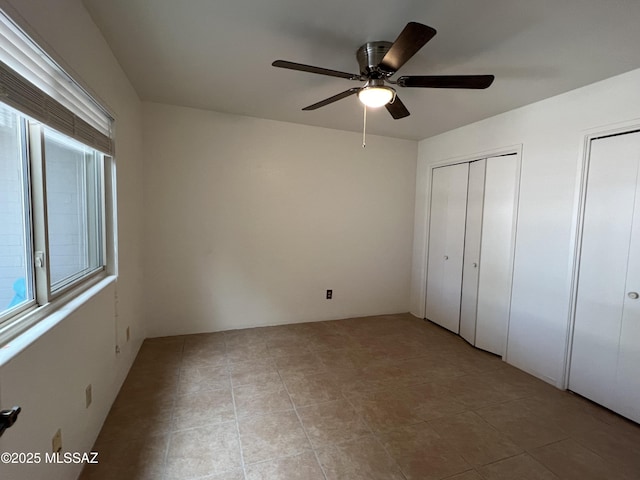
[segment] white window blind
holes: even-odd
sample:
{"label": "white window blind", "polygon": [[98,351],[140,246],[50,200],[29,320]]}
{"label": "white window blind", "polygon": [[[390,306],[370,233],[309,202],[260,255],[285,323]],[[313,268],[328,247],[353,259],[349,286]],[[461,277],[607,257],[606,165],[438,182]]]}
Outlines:
{"label": "white window blind", "polygon": [[30,116],[96,149],[108,154],[113,154],[112,127],[113,117],[74,80],[0,9],[0,100]]}

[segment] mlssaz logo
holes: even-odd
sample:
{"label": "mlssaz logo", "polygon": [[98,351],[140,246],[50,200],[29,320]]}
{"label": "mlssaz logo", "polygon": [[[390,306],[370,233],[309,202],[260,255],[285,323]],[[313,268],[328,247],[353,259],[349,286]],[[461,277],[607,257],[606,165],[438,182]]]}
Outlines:
{"label": "mlssaz logo", "polygon": [[55,452],[50,454],[46,453],[46,463],[71,464],[87,463],[90,464],[98,464],[98,452],[62,452],[64,453]]}

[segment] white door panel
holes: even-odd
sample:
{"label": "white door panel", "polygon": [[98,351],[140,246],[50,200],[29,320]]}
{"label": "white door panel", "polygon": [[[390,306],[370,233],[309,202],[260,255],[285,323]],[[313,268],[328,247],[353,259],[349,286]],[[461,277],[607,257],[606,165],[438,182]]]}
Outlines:
{"label": "white door panel", "polygon": [[[615,402],[616,406],[615,410],[627,417],[640,423],[640,161],[639,163],[636,184],[636,189],[626,282],[624,291],[622,320],[615,390],[616,394]],[[640,156],[640,146],[637,151],[637,156]]]}
{"label": "white door panel", "polygon": [[475,346],[476,328],[476,317],[478,294],[478,276],[480,260],[480,253],[485,181],[485,173],[486,159],[471,162],[469,166],[469,178],[464,253],[460,326],[460,335],[471,344]]}
{"label": "white door panel", "polygon": [[486,166],[481,246],[481,259],[479,271],[476,331],[476,339],[475,343],[477,347],[501,356],[504,354],[509,316],[509,310],[511,290],[514,224],[517,182],[517,163],[515,154],[486,159]]}
{"label": "white door panel", "polygon": [[638,420],[639,386],[638,374],[640,334],[638,324],[638,303],[627,296],[627,289],[640,288],[638,276],[640,269],[637,253],[639,245],[638,219],[633,234],[635,248],[631,248],[634,207],[637,215],[637,185],[640,151],[640,134],[635,133],[592,140],[587,183],[577,293],[569,388],[605,406]]}
{"label": "white door panel", "polygon": [[467,163],[433,169],[430,217],[429,244],[426,307],[426,318],[456,333],[459,331],[459,323],[465,224],[468,171]]}

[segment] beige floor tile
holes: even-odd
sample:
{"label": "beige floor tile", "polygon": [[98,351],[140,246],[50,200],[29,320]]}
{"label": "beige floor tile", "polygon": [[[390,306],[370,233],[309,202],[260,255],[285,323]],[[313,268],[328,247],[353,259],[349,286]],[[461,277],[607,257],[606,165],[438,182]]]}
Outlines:
{"label": "beige floor tile", "polygon": [[119,398],[112,408],[106,420],[100,433],[100,437],[118,439],[135,439],[139,437],[149,438],[163,435],[172,430],[172,416],[174,409],[175,399],[171,397],[153,396],[155,397],[127,398]]}
{"label": "beige floor tile", "polygon": [[281,457],[294,455],[310,450],[311,447],[295,411],[284,412],[243,418],[238,421],[240,436],[245,464],[251,464]]}
{"label": "beige floor tile", "polygon": [[421,423],[422,419],[416,411],[417,403],[417,398],[406,388],[396,388],[398,389],[383,390],[349,397],[349,401],[371,429],[375,432],[386,430],[405,425]]}
{"label": "beige floor tile", "polygon": [[[475,470],[472,470],[456,475],[447,478],[446,480],[485,480]],[[512,479],[515,480],[517,479]]]}
{"label": "beige floor tile", "polygon": [[372,337],[366,337],[357,339],[361,345],[377,355],[381,355],[394,362],[397,362],[425,355],[426,351],[425,346],[409,338],[398,335],[376,335]]}
{"label": "beige floor tile", "polygon": [[213,367],[187,367],[181,369],[178,385],[178,394],[194,393],[208,390],[229,389],[231,386],[229,370],[224,366],[215,366]]}
{"label": "beige floor tile", "polygon": [[343,382],[342,387],[343,394],[350,396],[397,387],[405,386],[409,383],[403,378],[398,378],[401,373],[396,367],[377,364],[377,365],[366,367],[352,373],[348,381]]}
{"label": "beige floor tile", "polygon": [[283,325],[267,327],[264,328],[264,339],[269,347],[285,346],[293,344],[300,345],[306,344],[306,340],[307,336],[302,332],[300,331],[299,327],[305,324],[291,324],[287,325]]}
{"label": "beige floor tile", "polygon": [[223,331],[225,344],[229,347],[248,345],[260,345],[266,343],[266,335],[268,331],[268,328],[262,327],[252,328]]}
{"label": "beige floor tile", "polygon": [[267,342],[268,354],[275,359],[285,357],[304,355],[311,353],[307,346],[307,342],[300,343],[298,340],[280,339]]}
{"label": "beige floor tile", "polygon": [[472,468],[435,430],[425,423],[421,423],[388,431],[378,435],[379,439],[391,456],[397,463],[408,480],[435,480],[445,478]]}
{"label": "beige floor tile", "polygon": [[342,399],[342,379],[331,372],[312,375],[299,375],[289,376],[284,378],[285,383],[292,400],[296,407],[300,407]]}
{"label": "beige floor tile", "polygon": [[143,436],[129,437],[124,441],[120,438],[107,440],[103,437],[99,438],[92,450],[98,453],[98,464],[86,464],[83,478],[87,480],[109,480],[119,478],[126,478],[140,480],[155,480],[162,477],[164,471],[165,457],[170,434],[165,434],[160,436],[150,437]]}
{"label": "beige floor tile", "polygon": [[274,363],[271,360],[263,362],[243,362],[230,365],[229,370],[231,375],[232,385],[234,388],[239,386],[252,385],[263,387],[269,387],[282,386],[282,380]]}
{"label": "beige floor tile", "polygon": [[136,369],[131,371],[124,382],[118,395],[118,400],[127,402],[143,398],[150,398],[163,399],[177,395],[179,378],[179,369],[157,370],[153,371]]}
{"label": "beige floor tile", "polygon": [[615,464],[631,472],[636,472],[640,479],[640,425],[620,424],[615,426],[609,424],[603,428],[577,434],[573,437],[578,443],[597,454],[610,463]]}
{"label": "beige floor tile", "polygon": [[[244,473],[242,469],[237,469],[219,474],[213,475],[209,475],[202,477],[198,477],[197,480],[245,480]],[[163,477],[163,480],[183,480],[183,476],[171,476],[173,475]]]}
{"label": "beige floor tile", "polygon": [[473,466],[483,465],[521,453],[522,449],[513,443],[473,412],[465,412],[457,415],[434,420],[429,423],[452,447],[458,453]]}
{"label": "beige floor tile", "polygon": [[556,428],[570,435],[578,434],[582,432],[587,432],[592,430],[606,427],[606,424],[591,413],[590,407],[586,407],[584,403],[577,397],[566,392],[556,390],[546,395],[538,395],[523,400],[529,409],[541,422],[554,424]]}
{"label": "beige floor tile", "polygon": [[423,420],[430,420],[463,412],[467,409],[463,404],[458,402],[451,398],[451,392],[445,387],[436,383],[424,383],[426,384],[414,385],[406,388],[411,395],[412,403],[414,412]]}
{"label": "beige floor tile", "polygon": [[337,446],[326,447],[318,451],[318,457],[328,480],[405,480],[398,466],[389,456],[373,436],[370,435],[357,440]]}
{"label": "beige floor tile", "polygon": [[369,434],[370,430],[356,410],[345,400],[340,400],[296,409],[307,432],[313,448],[350,441]]}
{"label": "beige floor tile", "polygon": [[233,387],[233,391],[240,396],[248,398],[252,396],[279,391],[286,387],[279,374],[275,373],[264,374],[258,374],[254,382],[255,383],[246,383]]}
{"label": "beige floor tile", "polygon": [[137,374],[154,376],[177,375],[179,370],[182,357],[182,353],[179,351],[161,352],[161,346],[154,346],[153,351],[148,351],[145,353],[140,352],[130,370],[129,375],[133,377]]}
{"label": "beige floor tile", "polygon": [[230,363],[240,363],[249,361],[260,362],[270,358],[269,352],[266,343],[256,343],[250,344],[238,343],[231,345],[227,344],[226,351],[226,357]]}
{"label": "beige floor tile", "polygon": [[479,473],[487,480],[558,480],[558,477],[530,456],[526,454],[522,454],[478,468]]}
{"label": "beige floor tile", "polygon": [[329,369],[333,372],[340,371],[350,371],[359,370],[371,364],[372,360],[372,356],[370,352],[363,348],[344,348],[340,349],[321,351],[316,352],[317,358]]}
{"label": "beige floor tile", "polygon": [[374,386],[380,386],[380,388],[401,387],[423,382],[416,381],[415,377],[408,371],[397,366],[395,361],[389,360],[385,361],[381,358],[375,363],[362,369],[361,374],[362,378],[370,382]]}
{"label": "beige floor tile", "polygon": [[358,345],[354,339],[351,336],[342,334],[334,331],[335,332],[320,333],[312,336],[309,341],[308,348],[313,351],[333,350],[337,349],[358,347]]}
{"label": "beige floor tile", "polygon": [[261,390],[260,387],[256,388],[255,386],[249,385],[248,386],[240,387],[234,389],[236,411],[239,418],[248,416],[261,415],[294,409],[291,401],[289,395],[284,387],[276,389],[270,387]]}
{"label": "beige floor tile", "polygon": [[236,470],[241,467],[240,446],[235,422],[226,423],[176,432],[171,435],[167,457],[167,476],[184,480]]}
{"label": "beige floor tile", "polygon": [[488,372],[496,369],[503,368],[507,365],[501,358],[497,356],[472,347],[459,337],[451,343],[451,347],[448,351],[447,359],[469,374],[478,374]]}
{"label": "beige floor tile", "polygon": [[313,452],[307,452],[302,454],[251,465],[246,468],[246,480],[325,480],[324,475]]}
{"label": "beige floor tile", "polygon": [[223,348],[209,349],[205,351],[198,349],[186,349],[182,356],[182,362],[181,364],[182,368],[196,368],[219,367],[227,365],[228,361],[226,354],[226,350]]}
{"label": "beige floor tile", "polygon": [[493,384],[496,388],[504,393],[505,397],[512,398],[519,398],[528,397],[539,394],[543,395],[557,393],[558,389],[553,386],[501,361],[501,367],[490,371],[479,374],[480,378],[489,383]]}
{"label": "beige floor tile", "polygon": [[630,480],[638,478],[637,471],[633,475],[626,467],[605,461],[602,457],[572,440],[568,439],[532,450],[530,454],[537,460],[563,480]]}
{"label": "beige floor tile", "polygon": [[198,392],[179,396],[176,400],[173,418],[173,429],[178,430],[206,425],[226,422],[235,420],[235,416],[232,395],[229,389]]}
{"label": "beige floor tile", "polygon": [[435,380],[439,383],[445,386],[450,392],[452,399],[470,409],[477,409],[488,406],[493,405],[520,398],[519,396],[513,396],[505,395],[504,391],[495,384],[486,381],[477,374],[472,374],[443,380]]}
{"label": "beige floor tile", "polygon": [[225,345],[225,334],[222,332],[216,332],[212,333],[205,333],[189,335],[184,336],[184,349],[187,350],[191,348],[200,348],[204,350],[213,349],[224,349]]}
{"label": "beige floor tile", "polygon": [[313,375],[327,371],[327,368],[314,353],[305,353],[294,355],[284,356],[276,358],[275,361],[277,367],[282,376],[307,375]]}
{"label": "beige floor tile", "polygon": [[568,434],[556,427],[556,422],[537,415],[528,407],[531,403],[530,399],[524,399],[504,403],[476,410],[476,413],[516,444],[525,449],[532,449],[567,438]]}
{"label": "beige floor tile", "polygon": [[554,388],[504,363],[498,357],[476,349],[448,331],[407,314],[399,314],[151,339],[145,341],[109,414],[94,448],[100,451],[100,465],[84,472],[82,480],[125,478],[129,480],[242,480],[246,474],[241,464],[239,428],[244,429],[243,441],[249,463],[246,469],[247,479],[325,478],[310,447],[319,451],[328,479],[401,479],[400,465],[407,479],[445,478],[449,480],[552,479],[549,472],[564,480],[639,480],[640,463],[640,427],[580,397]]}
{"label": "beige floor tile", "polygon": [[454,364],[447,362],[447,358],[439,354],[437,355],[430,355],[414,358],[397,363],[397,366],[411,376],[415,381],[415,383],[421,383],[430,382],[437,380],[450,379],[459,376],[465,375],[467,373]]}

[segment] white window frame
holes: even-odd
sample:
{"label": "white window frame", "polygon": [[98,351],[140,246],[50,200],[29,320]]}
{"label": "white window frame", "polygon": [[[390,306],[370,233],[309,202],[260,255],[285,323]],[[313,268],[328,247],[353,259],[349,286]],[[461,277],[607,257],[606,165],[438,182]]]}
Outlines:
{"label": "white window frame", "polygon": [[[113,116],[67,73],[0,9],[0,101],[7,107],[16,111],[25,122],[26,127],[22,127],[23,142],[27,145],[26,160],[28,172],[25,179],[30,210],[27,237],[27,262],[31,263],[34,299],[0,314],[0,350],[11,341],[31,330],[33,335],[39,335],[78,306],[78,301],[84,301],[108,283],[115,281],[117,273],[116,178],[112,129]],[[50,279],[46,193],[46,172],[43,131],[44,126],[102,153],[101,177],[102,187],[100,220],[102,240],[102,260],[97,268],[64,285],[52,292]],[[41,266],[36,266],[36,252],[41,252]],[[34,328],[39,323],[44,326]]]}

